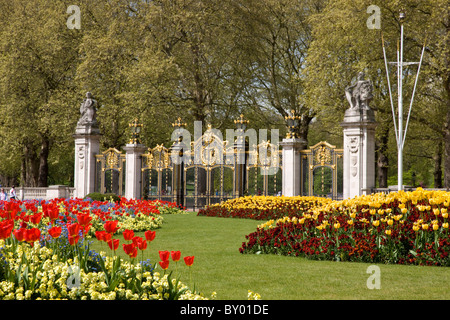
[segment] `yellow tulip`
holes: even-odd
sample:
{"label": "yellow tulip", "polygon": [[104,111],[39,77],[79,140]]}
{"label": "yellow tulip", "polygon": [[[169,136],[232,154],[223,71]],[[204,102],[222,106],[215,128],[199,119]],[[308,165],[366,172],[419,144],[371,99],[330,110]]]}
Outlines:
{"label": "yellow tulip", "polygon": [[353,220],[347,220],[347,222],[349,225],[353,225]]}
{"label": "yellow tulip", "polygon": [[444,229],[448,229],[449,225],[449,224],[450,223],[446,222],[442,224],[442,226]]}
{"label": "yellow tulip", "polygon": [[418,231],[419,230],[419,226],[415,224],[414,226],[413,224],[413,229],[414,231]]}
{"label": "yellow tulip", "polygon": [[380,221],[379,220],[375,220],[372,222],[373,226],[378,227],[380,223]]}
{"label": "yellow tulip", "polygon": [[428,224],[423,224],[422,227],[423,230],[428,230],[428,226],[429,228]]}
{"label": "yellow tulip", "polygon": [[386,230],[385,231],[386,236],[387,235],[391,235],[391,231],[392,230],[388,229]]}
{"label": "yellow tulip", "polygon": [[440,212],[439,208],[434,208],[433,211],[434,215],[438,216],[440,213]]}
{"label": "yellow tulip", "polygon": [[335,229],[339,229],[340,227],[340,223],[338,222],[336,223],[334,223],[333,226]]}
{"label": "yellow tulip", "polygon": [[439,225],[437,224],[433,224],[433,230],[437,231],[439,229]]}
{"label": "yellow tulip", "polygon": [[393,225],[393,220],[391,219],[390,218],[387,222],[388,225],[391,226]]}
{"label": "yellow tulip", "polygon": [[407,208],[402,208],[401,210],[402,214],[406,214],[408,212]]}

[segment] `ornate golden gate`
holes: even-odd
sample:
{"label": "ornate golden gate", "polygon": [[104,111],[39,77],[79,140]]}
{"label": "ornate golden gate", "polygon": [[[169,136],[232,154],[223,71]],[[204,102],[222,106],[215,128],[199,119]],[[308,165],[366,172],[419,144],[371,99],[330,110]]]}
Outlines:
{"label": "ornate golden gate", "polygon": [[280,150],[278,145],[270,143],[270,141],[263,141],[248,152],[249,156],[248,158],[246,186],[246,194],[253,195],[281,195],[282,189],[282,151]]}
{"label": "ornate golden gate", "polygon": [[150,147],[147,153],[142,155],[143,161],[141,172],[141,193],[144,199],[170,201],[174,201],[173,184],[173,166],[170,155],[170,150],[166,148],[161,144],[152,149]]}
{"label": "ornate golden gate", "polygon": [[[169,148],[159,145],[142,155],[142,174],[141,178],[142,194],[144,199],[156,199],[176,202],[188,208],[196,209],[245,195],[274,195],[281,194],[281,152],[277,145],[264,141],[249,150],[244,148],[243,140],[237,140],[230,143],[222,138],[221,133],[208,127],[207,131],[196,140],[191,142],[189,146],[183,149],[183,164],[174,164],[171,155],[181,144],[176,143]],[[179,118],[174,126],[181,128],[183,124]]]}
{"label": "ornate golden gate", "polygon": [[102,193],[113,193],[121,196],[124,194],[125,178],[124,166],[125,162],[125,155],[121,153],[121,152],[114,148],[110,148],[98,155],[95,155],[96,159],[96,173],[97,175],[95,180],[96,182],[95,191]]}
{"label": "ornate golden gate", "polygon": [[191,147],[188,159],[184,164],[183,173],[183,190],[185,206],[197,209],[232,198],[236,195],[235,180],[235,156],[233,146],[228,146],[228,141],[225,141],[209,127],[203,136],[199,137],[196,141],[191,142]]}
{"label": "ornate golden gate", "polygon": [[341,199],[343,190],[343,166],[342,161],[343,151],[328,143],[322,141],[306,150],[301,151],[301,174],[302,178],[301,187],[301,195],[306,196],[317,196],[328,197],[334,199]]}

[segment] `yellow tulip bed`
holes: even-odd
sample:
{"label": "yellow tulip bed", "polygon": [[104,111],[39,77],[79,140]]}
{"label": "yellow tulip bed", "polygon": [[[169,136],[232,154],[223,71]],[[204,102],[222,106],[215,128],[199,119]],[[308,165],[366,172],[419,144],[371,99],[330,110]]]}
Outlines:
{"label": "yellow tulip bed", "polygon": [[[304,205],[291,205],[296,201],[303,203],[301,197],[270,199],[253,197],[237,199],[235,203],[239,205],[235,211],[248,213],[254,211],[249,217],[260,218],[262,212],[266,212],[263,207],[268,202],[272,208],[283,208],[282,202],[286,202],[286,211],[284,217],[279,218],[280,210],[274,210],[276,216],[272,217],[264,216],[268,221],[258,226],[256,231],[246,236],[246,240],[239,249],[241,253],[266,253],[299,256],[320,260],[351,261],[403,264],[450,266],[450,242],[448,214],[450,207],[450,192],[440,191],[427,191],[420,188],[409,193],[403,191],[386,194],[380,193],[362,196],[340,201],[329,201],[321,199],[304,198]],[[234,208],[227,202],[222,205],[229,212]],[[230,212],[227,216],[236,216]]]}
{"label": "yellow tulip bed", "polygon": [[219,204],[215,204],[203,209],[199,210],[198,215],[203,216],[228,217],[239,218],[247,218],[259,220],[265,220],[282,218],[286,216],[296,216],[300,213],[325,204],[331,203],[331,199],[316,197],[304,197],[298,196],[294,197],[262,196],[246,196],[238,198],[231,199]]}

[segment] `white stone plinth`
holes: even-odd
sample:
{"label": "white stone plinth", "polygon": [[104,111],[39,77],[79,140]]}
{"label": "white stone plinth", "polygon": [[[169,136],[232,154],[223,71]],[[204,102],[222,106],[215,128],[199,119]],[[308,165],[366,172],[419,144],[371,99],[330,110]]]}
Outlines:
{"label": "white stone plinth", "polygon": [[127,144],[123,149],[126,153],[125,184],[125,190],[124,197],[128,199],[137,199],[141,198],[141,179],[142,155],[146,149],[145,145],[139,144]]}
{"label": "white stone plinth", "polygon": [[344,122],[340,124],[344,128],[343,133],[344,144],[343,153],[343,198],[346,199],[369,193],[371,189],[375,187],[375,132],[376,124],[374,120],[373,111],[369,109],[359,110],[349,110],[345,113]]}
{"label": "white stone plinth", "polygon": [[90,127],[82,126],[83,127],[78,127],[74,136],[75,142],[75,155],[74,178],[74,198],[82,198],[86,195],[95,191],[95,180],[96,162],[95,155],[99,153],[100,145],[100,138],[101,136],[98,129],[91,129]]}
{"label": "white stone plinth", "polygon": [[295,196],[300,195],[301,191],[301,173],[300,162],[301,156],[300,151],[303,150],[306,145],[306,141],[302,139],[293,138],[289,139],[284,139],[280,142],[280,146],[282,146],[282,194],[285,196]]}

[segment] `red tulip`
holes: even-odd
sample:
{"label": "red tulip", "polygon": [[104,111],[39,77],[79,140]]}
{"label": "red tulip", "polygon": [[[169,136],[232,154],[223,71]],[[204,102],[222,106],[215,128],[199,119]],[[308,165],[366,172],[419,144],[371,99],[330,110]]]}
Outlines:
{"label": "red tulip", "polygon": [[42,217],[42,214],[35,214],[30,217],[30,221],[34,224],[39,224],[40,221]]}
{"label": "red tulip", "polygon": [[39,240],[41,233],[39,229],[37,228],[33,228],[31,229],[24,229],[26,230],[24,234],[25,234],[25,239],[32,247],[34,244],[34,242]]}
{"label": "red tulip", "polygon": [[147,241],[153,241],[155,237],[156,231],[155,231],[147,230],[149,231],[145,231],[144,234]]}
{"label": "red tulip", "polygon": [[119,245],[119,239],[110,239],[112,240],[108,240],[108,242],[107,242],[111,250],[116,251]]}
{"label": "red tulip", "polygon": [[78,235],[71,235],[73,236],[68,236],[69,243],[70,245],[74,245],[78,243],[80,236]]}
{"label": "red tulip", "polygon": [[179,251],[171,251],[171,256],[173,261],[176,262],[180,260],[181,252]]}
{"label": "red tulip", "polygon": [[55,226],[51,228],[48,231],[48,232],[52,237],[53,238],[58,238],[60,236],[62,229],[63,228]]}
{"label": "red tulip", "polygon": [[97,239],[97,240],[101,241],[105,241],[104,238],[104,237],[106,233],[106,231],[95,231],[95,235]]}
{"label": "red tulip", "polygon": [[78,243],[80,236],[79,234],[81,226],[77,223],[72,223],[74,224],[70,224],[67,226],[68,232],[69,245],[74,245]]}
{"label": "red tulip", "polygon": [[87,226],[90,222],[92,219],[92,217],[90,217],[89,213],[85,213],[87,214],[77,214],[77,218],[78,222],[81,226]]}
{"label": "red tulip", "polygon": [[169,251],[159,251],[159,255],[161,260],[164,261],[169,259],[170,253]]}
{"label": "red tulip", "polygon": [[130,244],[123,244],[123,249],[127,255],[131,258],[135,258],[137,255],[137,250],[136,246],[132,243]]}
{"label": "red tulip", "polygon": [[138,250],[145,250],[147,247],[147,242],[140,237],[136,236],[135,235],[132,240],[135,245],[140,249]]}
{"label": "red tulip", "polygon": [[193,265],[194,260],[194,256],[188,256],[184,257],[185,264],[190,267],[191,266]]}
{"label": "red tulip", "polygon": [[59,216],[59,208],[56,206],[52,204],[53,205],[48,205],[44,203],[42,203],[42,210],[44,214],[44,216],[50,218],[52,221],[57,219]]}
{"label": "red tulip", "polygon": [[67,227],[69,236],[73,236],[77,235],[78,237],[80,229],[80,224],[76,223],[72,223],[74,224],[69,224]]}
{"label": "red tulip", "polygon": [[114,220],[116,221],[107,221],[104,226],[104,228],[107,233],[113,234],[120,228],[116,225],[118,224],[118,220]]}
{"label": "red tulip", "polygon": [[9,238],[14,227],[14,221],[12,220],[4,220],[0,222],[0,239],[5,239]]}
{"label": "red tulip", "polygon": [[168,269],[169,265],[169,260],[162,260],[164,261],[159,261],[159,264],[163,270],[164,270]]}
{"label": "red tulip", "polygon": [[128,230],[128,229],[123,231],[123,236],[126,241],[132,240],[132,239],[134,235],[134,231],[132,230]]}
{"label": "red tulip", "polygon": [[112,234],[110,233],[105,232],[102,236],[103,241],[107,242],[112,239]]}
{"label": "red tulip", "polygon": [[18,229],[15,229],[13,232],[13,233],[15,237],[18,241],[22,241],[25,240],[25,235],[26,229],[22,228]]}

